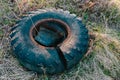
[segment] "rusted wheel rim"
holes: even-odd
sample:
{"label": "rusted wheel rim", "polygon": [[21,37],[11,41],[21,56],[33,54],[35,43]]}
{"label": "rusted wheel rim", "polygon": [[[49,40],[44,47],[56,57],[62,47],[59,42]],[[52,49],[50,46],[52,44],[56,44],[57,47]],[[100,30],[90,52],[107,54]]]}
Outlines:
{"label": "rusted wheel rim", "polygon": [[[39,21],[31,27],[30,32],[30,37],[33,43],[39,47],[40,48],[53,48],[57,47],[61,45],[65,42],[67,41],[70,36],[71,31],[69,26],[64,22],[58,19],[48,18],[50,19],[43,19]],[[35,36],[37,36],[40,31],[40,29],[41,27],[47,29],[51,31],[54,31],[56,35],[57,33],[59,38],[60,37],[62,36],[63,37],[64,36],[64,38],[61,42],[61,39],[58,43],[49,45],[50,46],[47,46],[43,44],[42,43],[35,40]],[[62,25],[63,26],[59,26],[63,29],[65,30],[61,32],[59,32],[56,28],[55,30],[53,25],[53,27],[49,26],[50,25],[46,23],[48,22],[57,23],[58,25]],[[61,34],[62,33],[66,34],[65,35]],[[45,36],[43,37],[48,37],[46,36]]]}

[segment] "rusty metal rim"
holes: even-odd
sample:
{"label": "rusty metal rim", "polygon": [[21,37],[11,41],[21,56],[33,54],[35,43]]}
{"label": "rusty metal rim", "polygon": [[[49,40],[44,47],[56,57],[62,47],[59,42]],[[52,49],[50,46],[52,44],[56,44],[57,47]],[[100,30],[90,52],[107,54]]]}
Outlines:
{"label": "rusty metal rim", "polygon": [[48,47],[41,45],[34,40],[32,32],[35,27],[40,24],[47,21],[54,21],[59,23],[63,25],[67,32],[67,36],[65,40],[61,43],[60,43],[56,46],[59,47],[64,43],[67,41],[71,34],[71,32],[70,28],[66,23],[61,20],[52,18],[47,18],[49,19],[43,19],[37,22],[31,27],[29,35],[31,40],[34,44],[40,48],[45,49],[46,48],[50,48],[54,49],[56,47],[51,46],[53,47]]}

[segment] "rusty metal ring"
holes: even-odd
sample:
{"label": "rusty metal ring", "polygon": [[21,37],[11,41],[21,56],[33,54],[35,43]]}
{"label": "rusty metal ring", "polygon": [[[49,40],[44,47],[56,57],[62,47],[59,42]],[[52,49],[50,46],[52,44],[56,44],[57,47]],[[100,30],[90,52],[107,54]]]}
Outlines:
{"label": "rusty metal ring", "polygon": [[[38,33],[32,32],[37,29],[38,30],[37,26],[41,25],[41,23],[49,21],[52,21],[57,22],[63,25],[65,30],[66,30],[67,34],[67,36],[65,40],[61,43],[57,44],[57,46],[60,46],[67,41],[70,36],[71,32],[70,27],[64,22],[58,19],[49,18],[47,19],[43,19],[37,22],[35,23],[37,24],[35,24],[31,27],[29,35],[30,35],[30,38],[33,43],[40,48],[44,49],[45,48],[56,48],[53,46],[48,47],[50,46],[44,46],[35,41],[33,35],[35,35]],[[33,34],[33,33],[34,33],[35,34]]]}

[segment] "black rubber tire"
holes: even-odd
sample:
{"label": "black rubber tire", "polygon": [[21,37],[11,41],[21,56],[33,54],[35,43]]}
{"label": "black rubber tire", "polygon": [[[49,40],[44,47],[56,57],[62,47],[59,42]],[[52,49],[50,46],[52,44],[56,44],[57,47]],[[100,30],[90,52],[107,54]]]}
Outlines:
{"label": "black rubber tire", "polygon": [[[78,63],[83,56],[84,56],[88,49],[89,39],[88,31],[85,26],[85,25],[82,24],[81,20],[77,18],[74,14],[69,14],[69,12],[67,11],[60,10],[56,10],[52,9],[54,10],[39,10],[31,13],[16,24],[15,26],[11,28],[11,35],[10,33],[11,41],[11,45],[13,48],[14,53],[21,64],[30,70],[36,71],[36,72],[40,73],[44,73],[53,74],[63,72],[64,70],[72,68],[72,67]],[[40,48],[33,43],[29,35],[30,29],[33,25],[33,23],[35,23],[43,19],[48,19],[51,18],[58,19],[64,22],[70,27],[71,33],[69,39],[58,48],[46,48],[44,49]]]}

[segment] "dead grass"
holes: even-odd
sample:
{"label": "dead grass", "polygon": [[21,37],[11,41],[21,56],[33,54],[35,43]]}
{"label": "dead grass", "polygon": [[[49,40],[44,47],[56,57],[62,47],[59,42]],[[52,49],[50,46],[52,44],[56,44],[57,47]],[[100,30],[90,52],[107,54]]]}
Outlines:
{"label": "dead grass", "polygon": [[[81,0],[81,3],[80,0],[42,0],[13,0],[16,2],[10,2],[10,0],[1,0],[0,3],[0,8],[1,12],[0,13],[0,80],[120,80],[120,30],[119,32],[120,26],[119,28],[120,22],[120,12],[119,14],[120,8],[120,1],[118,0]],[[15,57],[12,55],[12,52],[9,46],[9,27],[12,27],[15,23],[15,21],[20,20],[22,15],[26,15],[25,12],[26,12],[40,8],[45,9],[43,8],[48,8],[50,7],[61,8],[65,10],[69,10],[71,13],[75,13],[77,16],[82,17],[83,22],[85,23],[90,32],[91,32],[96,36],[93,45],[94,48],[88,56],[84,58],[80,61],[78,65],[70,70],[58,75],[51,75],[53,76],[47,75],[40,75],[34,72],[30,71],[28,71],[21,66],[17,61]]]}

